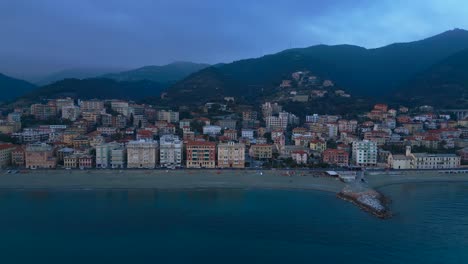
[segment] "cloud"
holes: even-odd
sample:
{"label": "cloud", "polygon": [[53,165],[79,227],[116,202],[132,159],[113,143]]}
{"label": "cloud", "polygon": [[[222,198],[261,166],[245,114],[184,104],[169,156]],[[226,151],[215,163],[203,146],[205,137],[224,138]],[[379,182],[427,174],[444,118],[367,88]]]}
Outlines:
{"label": "cloud", "polygon": [[430,36],[455,27],[468,28],[468,3],[464,0],[415,0],[409,1],[391,0],[286,0],[231,1],[211,0],[162,0],[158,1],[144,0],[82,0],[78,1],[58,0],[5,0],[0,2],[1,34],[0,60],[6,62],[0,66],[0,72],[38,74],[74,67],[137,67],[150,64],[162,64],[177,60],[187,60],[212,63],[224,62],[276,52],[287,48],[309,46],[317,44],[354,44],[367,47],[376,47],[396,42],[410,41]]}

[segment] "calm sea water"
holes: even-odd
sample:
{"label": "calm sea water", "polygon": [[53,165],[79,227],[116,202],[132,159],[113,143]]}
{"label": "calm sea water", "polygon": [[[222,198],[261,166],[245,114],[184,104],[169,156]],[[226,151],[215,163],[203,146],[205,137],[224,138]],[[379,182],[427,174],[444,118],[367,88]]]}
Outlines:
{"label": "calm sea water", "polygon": [[159,191],[154,190],[76,191],[0,191],[0,263],[250,263],[428,263],[468,263],[468,184],[438,184],[413,184],[389,186],[380,190],[393,197],[392,207],[396,214],[393,219],[384,221],[377,219],[338,199],[333,194],[311,191],[235,190]]}

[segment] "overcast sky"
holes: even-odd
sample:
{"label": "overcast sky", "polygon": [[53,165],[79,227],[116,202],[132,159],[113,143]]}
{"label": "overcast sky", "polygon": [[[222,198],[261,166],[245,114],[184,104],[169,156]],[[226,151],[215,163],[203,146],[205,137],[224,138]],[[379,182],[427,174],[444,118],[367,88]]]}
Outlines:
{"label": "overcast sky", "polygon": [[168,63],[180,60],[209,63],[228,62],[244,58],[255,57],[293,47],[303,47],[318,44],[354,44],[370,48],[382,46],[395,42],[404,42],[420,39],[454,28],[468,28],[468,0],[268,0],[83,0],[0,0],[0,72],[20,77],[29,77],[68,68],[105,67],[128,68]]}

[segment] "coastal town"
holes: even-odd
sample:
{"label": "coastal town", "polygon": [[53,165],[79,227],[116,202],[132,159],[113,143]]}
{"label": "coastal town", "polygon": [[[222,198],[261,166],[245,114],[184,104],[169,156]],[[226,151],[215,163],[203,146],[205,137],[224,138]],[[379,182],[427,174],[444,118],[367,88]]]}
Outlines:
{"label": "coastal town", "polygon": [[302,116],[285,111],[281,104],[288,100],[294,102],[308,100],[330,93],[347,98],[351,96],[344,91],[336,88],[331,80],[322,80],[303,72],[296,72],[278,86],[282,94],[257,106],[238,104],[235,97],[228,97],[196,107],[180,106],[176,109],[164,109],[157,106],[122,100],[84,100],[66,97],[47,100],[6,110],[0,122],[1,141],[0,150],[0,167],[5,168],[34,169],[109,169],[202,168],[206,169],[225,168],[239,169],[248,168],[262,169],[275,168],[343,168],[358,167],[388,169],[452,169],[462,167],[468,160],[468,118],[428,106],[409,107],[397,105],[377,104],[366,113],[361,113],[352,119],[337,115],[306,113]]}

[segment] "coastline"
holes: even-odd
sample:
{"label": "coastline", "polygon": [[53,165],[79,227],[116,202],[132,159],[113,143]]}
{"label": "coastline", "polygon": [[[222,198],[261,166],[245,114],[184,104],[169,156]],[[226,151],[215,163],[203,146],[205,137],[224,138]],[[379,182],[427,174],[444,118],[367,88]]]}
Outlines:
{"label": "coastline", "polygon": [[[206,170],[136,170],[24,170],[19,173],[13,174],[8,173],[4,170],[0,171],[0,188],[19,188],[23,189],[34,188],[100,188],[104,189],[123,188],[145,188],[168,189],[201,188],[255,188],[278,189],[299,189],[324,191],[338,193],[347,185],[336,178],[325,176],[316,176],[324,171],[301,171],[289,170],[290,176],[286,170]],[[468,173],[458,174],[443,174],[436,171],[427,171],[407,171],[373,172],[365,176],[368,187],[377,190],[389,185],[411,183],[438,182],[468,182]]]}
{"label": "coastline", "polygon": [[336,178],[315,176],[311,173],[296,174],[291,176],[286,175],[285,171],[273,170],[264,170],[260,172],[248,170],[124,170],[120,171],[116,170],[36,170],[13,174],[0,172],[0,189],[150,189],[172,189],[235,188],[246,189],[250,188],[271,189],[312,190],[337,193],[346,185]]}
{"label": "coastline", "polygon": [[187,189],[260,189],[283,190],[303,190],[320,191],[332,193],[338,198],[351,203],[363,210],[381,219],[389,219],[392,215],[388,205],[392,197],[384,195],[381,189],[387,186],[407,183],[468,182],[468,173],[458,174],[446,174],[435,171],[407,171],[373,172],[365,176],[366,183],[362,185],[359,180],[353,183],[345,183],[334,177],[326,176],[317,176],[324,173],[319,171],[247,170],[201,170],[63,170],[30,170],[17,173],[9,173],[0,170],[0,189],[27,190],[59,190],[136,189],[182,190]]}

